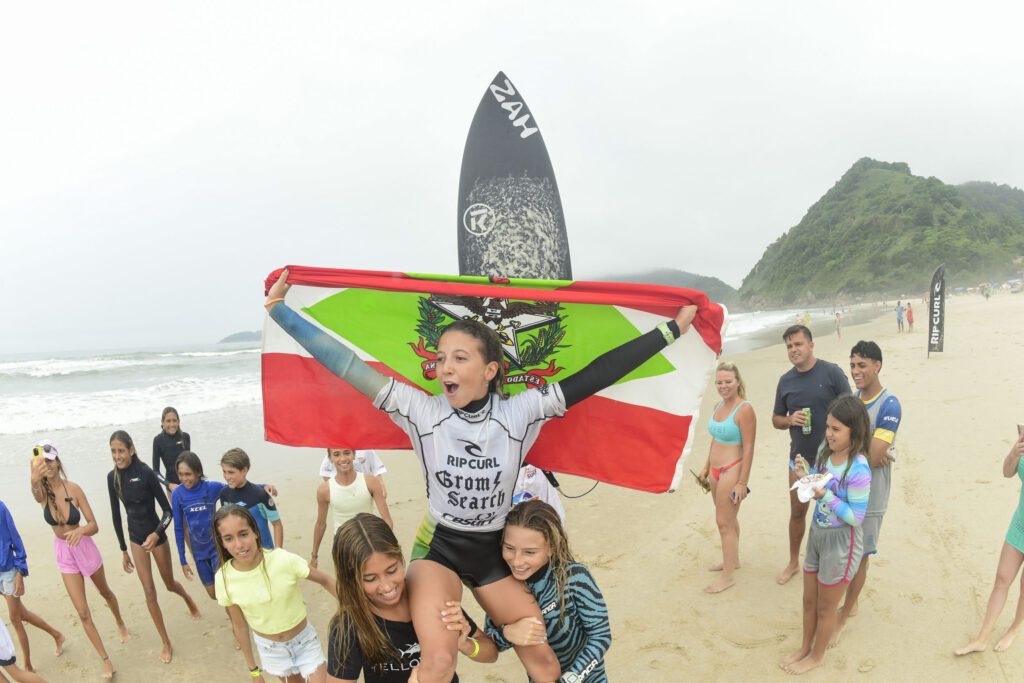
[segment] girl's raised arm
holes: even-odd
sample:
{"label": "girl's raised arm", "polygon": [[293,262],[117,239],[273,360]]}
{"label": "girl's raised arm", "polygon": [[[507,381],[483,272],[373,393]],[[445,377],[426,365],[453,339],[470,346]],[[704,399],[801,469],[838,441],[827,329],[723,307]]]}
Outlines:
{"label": "girl's raised arm", "polygon": [[387,383],[389,379],[366,364],[349,348],[328,335],[283,303],[285,296],[290,286],[286,281],[288,274],[287,268],[270,289],[264,305],[271,318],[318,361],[331,372],[348,383],[365,396],[373,400]]}

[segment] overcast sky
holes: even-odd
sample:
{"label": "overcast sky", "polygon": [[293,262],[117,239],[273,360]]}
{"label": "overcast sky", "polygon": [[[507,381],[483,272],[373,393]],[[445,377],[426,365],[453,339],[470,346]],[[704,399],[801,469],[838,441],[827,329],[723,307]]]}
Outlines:
{"label": "overcast sky", "polygon": [[955,183],[978,179],[1024,187],[1021,11],[1012,3],[857,2],[479,2],[438,3],[244,2],[6,3],[0,19],[0,278],[0,353],[200,343],[261,325],[262,279],[283,264],[457,273],[456,210],[460,162],[470,121],[490,79],[503,69],[523,94],[542,130],[562,193],[576,279],[669,266],[721,278],[737,287],[768,245],[786,230],[861,156],[909,163],[913,172]]}

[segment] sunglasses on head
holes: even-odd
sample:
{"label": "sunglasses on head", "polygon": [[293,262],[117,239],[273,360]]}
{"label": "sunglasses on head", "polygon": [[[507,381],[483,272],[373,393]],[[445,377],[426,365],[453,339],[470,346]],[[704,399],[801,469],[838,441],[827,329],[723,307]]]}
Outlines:
{"label": "sunglasses on head", "polygon": [[48,444],[44,444],[42,445],[33,447],[33,456],[37,457],[45,453],[55,453],[56,449],[52,445]]}

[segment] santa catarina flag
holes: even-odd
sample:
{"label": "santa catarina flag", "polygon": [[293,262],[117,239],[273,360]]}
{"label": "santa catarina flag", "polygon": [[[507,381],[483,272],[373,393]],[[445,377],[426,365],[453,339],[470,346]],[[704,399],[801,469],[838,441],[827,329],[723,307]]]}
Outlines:
{"label": "santa catarina flag", "polygon": [[[676,314],[681,305],[696,304],[699,310],[691,330],[617,383],[572,407],[563,418],[545,424],[526,461],[540,468],[647,491],[664,492],[677,487],[689,448],[702,393],[720,350],[727,311],[698,291],[664,286],[616,283],[482,278],[289,266],[287,304],[353,349],[358,356],[380,372],[430,393],[440,393],[433,366],[438,340],[446,325],[459,318],[476,318],[496,331],[504,349],[505,387],[511,394],[537,388],[573,374],[598,356],[650,330]],[[266,440],[296,446],[389,449],[412,449],[408,437],[364,396],[325,369],[268,316],[263,333],[262,380]],[[267,276],[267,289],[281,275],[279,269]]]}

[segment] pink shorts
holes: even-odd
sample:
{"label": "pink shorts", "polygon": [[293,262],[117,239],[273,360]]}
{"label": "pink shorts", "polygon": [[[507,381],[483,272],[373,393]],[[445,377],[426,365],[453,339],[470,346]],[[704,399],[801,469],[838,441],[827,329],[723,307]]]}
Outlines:
{"label": "pink shorts", "polygon": [[86,577],[90,576],[102,567],[102,558],[92,538],[88,536],[82,536],[77,545],[71,548],[65,540],[58,538],[54,538],[54,548],[57,566],[62,574],[80,574]]}

